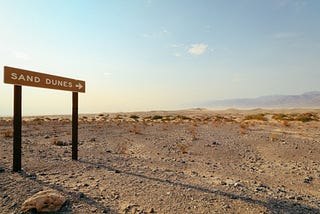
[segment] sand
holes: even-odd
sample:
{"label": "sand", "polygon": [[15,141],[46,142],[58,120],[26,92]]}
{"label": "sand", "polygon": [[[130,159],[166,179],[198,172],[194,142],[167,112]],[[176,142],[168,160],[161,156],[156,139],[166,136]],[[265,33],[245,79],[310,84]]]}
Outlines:
{"label": "sand", "polygon": [[[22,147],[22,171],[18,173],[12,171],[12,118],[0,118],[0,213],[20,213],[21,205],[27,198],[40,191],[50,189],[58,191],[68,199],[59,213],[320,213],[320,121],[320,111],[309,109],[266,110],[262,109],[212,111],[204,109],[193,109],[182,111],[162,111],[79,115],[79,161],[71,161],[71,116],[36,116],[23,118]],[[279,113],[286,113],[288,117],[279,116]]]}

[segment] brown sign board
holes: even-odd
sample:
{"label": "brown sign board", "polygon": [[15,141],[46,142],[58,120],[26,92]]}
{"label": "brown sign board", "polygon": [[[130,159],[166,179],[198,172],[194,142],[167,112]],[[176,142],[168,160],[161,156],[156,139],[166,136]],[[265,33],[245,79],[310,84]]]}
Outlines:
{"label": "brown sign board", "polygon": [[53,89],[70,91],[75,92],[80,92],[85,93],[85,81],[72,79],[68,78],[51,75],[37,72],[20,69],[6,66],[4,68],[4,83],[12,84],[17,85],[21,85]]}

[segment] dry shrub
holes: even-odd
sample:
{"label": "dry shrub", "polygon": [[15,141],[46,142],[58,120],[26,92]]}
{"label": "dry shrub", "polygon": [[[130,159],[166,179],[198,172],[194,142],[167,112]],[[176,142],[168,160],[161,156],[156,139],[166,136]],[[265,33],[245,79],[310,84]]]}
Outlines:
{"label": "dry shrub", "polygon": [[289,127],[290,125],[289,121],[285,120],[284,120],[282,124],[284,125],[282,126]]}
{"label": "dry shrub", "polygon": [[188,121],[192,120],[192,118],[182,115],[178,115],[177,114],[176,119],[184,120],[188,120]]}
{"label": "dry shrub", "polygon": [[136,115],[131,115],[130,118],[137,121],[140,117]]}
{"label": "dry shrub", "polygon": [[68,146],[72,144],[72,143],[60,140],[56,139],[58,138],[53,138],[51,142],[52,142],[53,145],[60,146]]}
{"label": "dry shrub", "polygon": [[159,115],[155,115],[151,117],[151,120],[162,120],[163,118],[163,116]]}
{"label": "dry shrub", "polygon": [[132,130],[131,128],[129,132],[136,134],[142,134],[141,130],[138,129],[136,124],[134,124]]}
{"label": "dry shrub", "polygon": [[249,115],[245,116],[244,120],[254,120],[267,121],[267,117],[266,119],[265,114],[260,113],[262,114],[257,114]]}
{"label": "dry shrub", "polygon": [[165,131],[167,131],[169,129],[169,125],[166,123],[164,123],[162,130]]}
{"label": "dry shrub", "polygon": [[279,136],[277,134],[273,133],[271,133],[270,140],[271,141],[273,142],[279,140]]}
{"label": "dry shrub", "polygon": [[249,123],[245,122],[241,122],[240,125],[240,131],[239,131],[241,135],[243,135],[247,134],[247,132],[249,127]]}
{"label": "dry shrub", "polygon": [[197,134],[197,130],[198,124],[195,122],[194,122],[191,127],[190,129],[190,133],[192,137],[192,140],[197,140],[198,139]]}
{"label": "dry shrub", "polygon": [[13,130],[11,129],[9,129],[3,132],[3,137],[8,138],[12,138],[13,136]]}
{"label": "dry shrub", "polygon": [[115,152],[118,154],[127,154],[128,152],[128,147],[127,142],[122,142],[118,144],[117,145],[115,149]]}
{"label": "dry shrub", "polygon": [[177,147],[178,148],[181,153],[182,151],[182,154],[187,154],[190,148],[190,146],[183,144],[178,144]]}

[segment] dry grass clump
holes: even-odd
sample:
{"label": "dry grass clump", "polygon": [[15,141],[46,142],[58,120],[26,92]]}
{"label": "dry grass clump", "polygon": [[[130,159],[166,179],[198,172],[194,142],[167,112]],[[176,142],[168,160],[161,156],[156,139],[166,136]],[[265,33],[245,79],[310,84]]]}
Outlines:
{"label": "dry grass clump", "polygon": [[267,117],[266,119],[265,114],[261,113],[260,114],[256,114],[250,115],[245,116],[244,120],[256,120],[263,121],[267,121]]}
{"label": "dry grass clump", "polygon": [[192,120],[192,118],[182,115],[178,115],[177,114],[176,119],[184,120],[188,120],[188,121]]}
{"label": "dry grass clump", "polygon": [[190,149],[190,146],[185,144],[178,144],[177,147],[182,154],[187,154]]}
{"label": "dry grass clump", "polygon": [[138,120],[140,117],[136,115],[130,115],[130,118],[136,120]]}
{"label": "dry grass clump", "polygon": [[13,136],[13,130],[11,129],[9,129],[3,132],[3,137],[6,138],[12,138]]}
{"label": "dry grass clump", "polygon": [[139,129],[138,128],[136,124],[134,124],[132,130],[131,128],[129,132],[136,134],[142,134],[142,131]]}
{"label": "dry grass clump", "polygon": [[281,121],[297,121],[304,122],[319,121],[319,117],[316,113],[306,112],[308,113],[294,114],[282,114],[284,113],[274,114],[272,117],[273,119]]}
{"label": "dry grass clump", "polygon": [[60,146],[68,146],[72,144],[71,142],[61,141],[63,140],[58,140],[57,138],[53,138],[51,142],[52,142],[53,145]]}
{"label": "dry grass clump", "polygon": [[117,145],[115,149],[115,152],[118,154],[127,154],[128,152],[128,146],[127,142],[122,142],[118,144]]}
{"label": "dry grass clump", "polygon": [[193,122],[192,125],[189,130],[193,141],[198,140],[198,135],[197,130],[198,132],[197,128],[198,130],[198,126],[197,122]]}
{"label": "dry grass clump", "polygon": [[247,134],[247,133],[249,126],[249,122],[248,124],[245,120],[244,122],[241,122],[240,125],[240,134],[243,135]]}
{"label": "dry grass clump", "polygon": [[151,117],[151,120],[159,120],[163,119],[163,116],[159,115],[155,115]]}

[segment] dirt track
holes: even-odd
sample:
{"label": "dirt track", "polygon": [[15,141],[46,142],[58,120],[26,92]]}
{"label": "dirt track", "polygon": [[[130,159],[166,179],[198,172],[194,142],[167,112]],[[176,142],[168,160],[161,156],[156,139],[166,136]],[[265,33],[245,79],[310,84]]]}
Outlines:
{"label": "dirt track", "polygon": [[71,161],[71,124],[69,118],[56,116],[24,118],[23,131],[23,154],[22,161],[23,171],[19,173],[12,173],[12,121],[8,118],[2,118],[0,125],[1,138],[0,145],[0,213],[18,213],[22,203],[30,196],[43,189],[56,189],[68,198],[60,213],[320,213],[320,132],[319,111],[314,111],[315,120],[308,122],[285,120],[281,121],[274,118],[275,112],[263,114],[265,120],[252,119],[245,120],[247,115],[256,115],[258,112],[245,112],[239,111],[219,112],[196,110],[195,111],[107,114],[79,116],[79,161]]}

